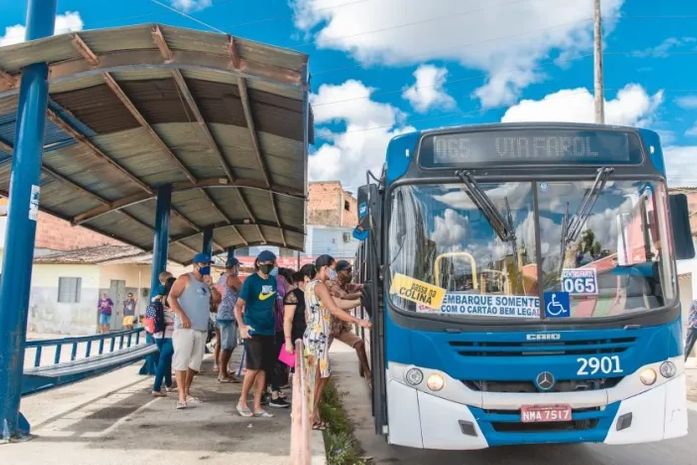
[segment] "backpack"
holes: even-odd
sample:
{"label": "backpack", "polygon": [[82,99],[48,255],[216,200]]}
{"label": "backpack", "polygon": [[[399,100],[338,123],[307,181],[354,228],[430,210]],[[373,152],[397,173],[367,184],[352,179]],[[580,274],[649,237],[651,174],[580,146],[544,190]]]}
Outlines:
{"label": "backpack", "polygon": [[166,324],[165,325],[164,307],[160,301],[153,301],[147,307],[145,313],[145,320],[144,325],[147,331],[152,334],[164,332]]}

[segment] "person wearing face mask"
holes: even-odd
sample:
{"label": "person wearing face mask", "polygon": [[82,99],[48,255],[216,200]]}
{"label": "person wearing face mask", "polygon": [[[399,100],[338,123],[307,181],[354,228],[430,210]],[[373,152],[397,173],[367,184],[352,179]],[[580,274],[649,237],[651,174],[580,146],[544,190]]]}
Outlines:
{"label": "person wearing face mask", "polygon": [[170,308],[175,312],[175,323],[172,338],[174,353],[172,365],[175,371],[179,397],[177,404],[177,409],[187,408],[190,404],[200,402],[190,395],[191,384],[195,375],[199,372],[205,349],[205,345],[208,327],[211,297],[211,290],[205,279],[210,275],[211,256],[203,253],[197,253],[193,258],[193,272],[180,276],[174,283],[167,299]]}
{"label": "person wearing face mask", "polygon": [[[246,417],[256,416],[261,417],[271,417],[274,416],[263,409],[261,403],[266,384],[266,371],[273,368],[278,354],[275,350],[274,338],[275,334],[275,310],[277,294],[277,286],[276,279],[270,275],[275,266],[276,257],[272,252],[265,250],[258,255],[255,261],[255,273],[246,278],[239,293],[235,308],[235,317],[239,326],[240,335],[246,342],[246,371],[239,400],[237,404],[237,410],[240,415]],[[247,397],[254,386],[254,399],[253,408],[249,410]]]}
{"label": "person wearing face mask", "polygon": [[222,383],[233,382],[238,382],[234,375],[228,372],[228,365],[233,351],[236,345],[236,327],[234,319],[234,309],[237,299],[239,291],[242,285],[239,275],[239,269],[240,263],[238,259],[231,255],[227,260],[225,273],[221,276],[218,282],[218,287],[222,295],[222,299],[217,309],[216,320],[219,335],[218,342],[216,349],[219,349],[219,354],[216,358],[219,370],[218,375],[218,381]]}
{"label": "person wearing face mask", "polygon": [[[334,319],[332,323],[332,339],[338,340],[347,345],[355,350],[359,361],[359,375],[364,378],[370,383],[372,377],[366,351],[364,342],[361,337],[353,333],[351,326],[347,323]],[[331,283],[330,291],[335,299],[349,300],[360,299],[363,285],[352,283],[352,266],[347,260],[340,260],[335,264],[336,280]]]}
{"label": "person wearing face mask", "polygon": [[331,325],[331,317],[367,328],[371,327],[370,321],[356,318],[344,310],[360,306],[360,300],[348,301],[335,301],[328,289],[327,283],[335,262],[334,258],[328,255],[321,255],[315,261],[316,275],[305,287],[306,313],[306,322],[307,326],[303,339],[307,356],[312,357],[317,364],[317,372],[312,412],[313,424],[313,429],[318,430],[326,429],[326,425],[321,422],[319,414],[319,404],[323,390],[331,374],[329,363],[329,349]]}

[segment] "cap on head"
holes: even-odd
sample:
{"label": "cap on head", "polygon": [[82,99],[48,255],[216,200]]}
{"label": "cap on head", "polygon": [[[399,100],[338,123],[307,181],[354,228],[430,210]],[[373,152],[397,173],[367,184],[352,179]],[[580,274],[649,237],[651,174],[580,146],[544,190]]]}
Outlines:
{"label": "cap on head", "polygon": [[198,253],[192,258],[192,263],[205,264],[209,264],[211,263],[211,259],[210,255],[203,253]]}
{"label": "cap on head", "polygon": [[335,261],[333,257],[327,254],[324,254],[319,256],[316,260],[315,264],[317,268],[318,269],[324,266],[328,266],[332,264]]}
{"label": "cap on head", "polygon": [[352,266],[348,261],[344,260],[338,260],[336,266],[336,271],[339,272],[352,269]]}
{"label": "cap on head", "polygon": [[275,262],[276,258],[275,254],[268,250],[264,250],[258,255],[256,260],[258,263],[263,262]]}
{"label": "cap on head", "polygon": [[240,264],[239,260],[235,257],[231,256],[232,257],[228,257],[225,267],[228,268],[232,268]]}

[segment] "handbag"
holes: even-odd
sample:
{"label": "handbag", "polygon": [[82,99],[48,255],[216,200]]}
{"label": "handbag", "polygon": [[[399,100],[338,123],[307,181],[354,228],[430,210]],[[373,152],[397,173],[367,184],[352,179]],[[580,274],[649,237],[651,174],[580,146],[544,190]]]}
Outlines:
{"label": "handbag", "polygon": [[295,353],[291,354],[285,350],[285,345],[282,345],[278,358],[279,361],[291,368],[295,367],[296,361]]}

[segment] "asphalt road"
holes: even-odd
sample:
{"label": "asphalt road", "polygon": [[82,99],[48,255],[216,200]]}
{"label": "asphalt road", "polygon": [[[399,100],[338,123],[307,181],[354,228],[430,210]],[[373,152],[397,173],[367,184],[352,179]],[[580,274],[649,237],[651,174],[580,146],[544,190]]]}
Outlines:
{"label": "asphalt road", "polygon": [[689,415],[690,433],[688,437],[655,443],[625,446],[611,446],[596,444],[516,446],[494,448],[478,451],[428,451],[387,445],[383,438],[374,434],[369,405],[367,401],[367,387],[358,381],[355,354],[343,351],[332,353],[332,372],[340,390],[344,395],[344,405],[354,423],[356,437],[368,457],[372,457],[374,464],[426,465],[610,465],[697,465],[697,412],[690,411]]}

